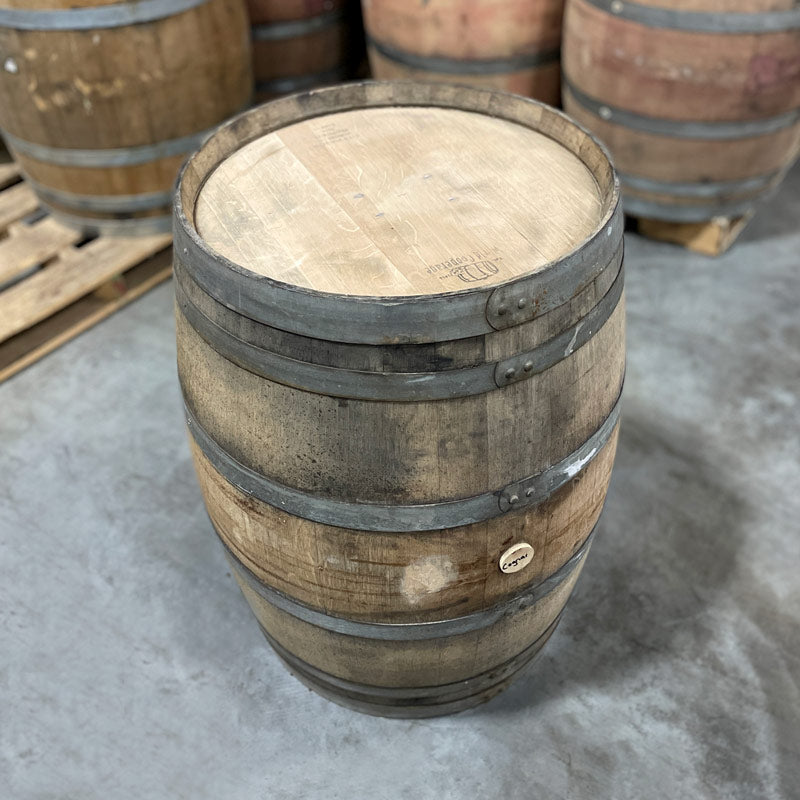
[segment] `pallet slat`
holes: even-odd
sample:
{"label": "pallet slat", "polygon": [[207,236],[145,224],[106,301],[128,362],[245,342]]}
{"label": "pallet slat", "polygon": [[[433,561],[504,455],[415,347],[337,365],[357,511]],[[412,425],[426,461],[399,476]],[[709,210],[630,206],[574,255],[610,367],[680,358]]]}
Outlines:
{"label": "pallet slat", "polygon": [[693,252],[714,257],[721,255],[729,249],[745,228],[753,216],[753,212],[736,218],[717,217],[707,222],[695,223],[681,223],[642,218],[636,219],[636,231],[644,236],[656,240],[680,245]]}
{"label": "pallet slat", "polygon": [[28,185],[24,183],[19,183],[6,189],[0,193],[0,231],[12,223],[35,211],[39,205],[38,199]]}
{"label": "pallet slat", "polygon": [[8,238],[0,243],[0,287],[21,275],[30,268],[43,263],[58,254],[61,249],[80,240],[81,234],[60,224],[49,216],[32,225],[16,224],[10,227]]}
{"label": "pallet slat", "polygon": [[167,234],[154,236],[120,239],[101,237],[79,250],[72,248],[65,250],[55,261],[27,279],[6,290],[2,295],[3,313],[0,319],[0,342],[42,320],[100,286],[107,281],[167,246],[172,238]]}
{"label": "pallet slat", "polygon": [[4,153],[2,149],[2,143],[0,143],[0,189],[4,189],[11,184],[17,181],[20,175],[18,166],[13,162],[3,162]]}
{"label": "pallet slat", "polygon": [[92,293],[68,306],[42,322],[0,344],[0,382],[4,381],[112,314],[168,278],[171,273],[171,248],[162,251],[146,261],[131,268],[125,276],[126,292],[112,301]]}
{"label": "pallet slat", "polygon": [[[0,164],[0,382],[18,372],[169,277],[171,266],[171,236],[167,234],[120,238],[101,236],[77,247],[86,237],[48,215],[29,223],[24,218],[39,208],[38,201],[28,185],[19,182],[19,171],[15,164]],[[26,276],[26,272],[40,265],[40,269]]]}

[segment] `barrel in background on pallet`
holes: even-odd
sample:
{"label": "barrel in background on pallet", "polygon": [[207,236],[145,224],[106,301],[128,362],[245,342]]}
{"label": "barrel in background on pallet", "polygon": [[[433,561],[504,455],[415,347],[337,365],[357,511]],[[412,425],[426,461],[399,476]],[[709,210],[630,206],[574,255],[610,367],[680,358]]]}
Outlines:
{"label": "barrel in background on pallet", "polygon": [[253,58],[257,100],[267,100],[286,93],[306,90],[354,77],[364,61],[363,29],[360,16],[359,0],[247,0],[252,27]]}
{"label": "barrel in background on pallet", "polygon": [[656,3],[621,0],[567,0],[563,56],[565,109],[608,144],[623,183],[625,211],[637,217],[686,224],[674,232],[692,233],[690,224],[723,217],[729,220],[748,214],[776,188],[797,156],[800,143],[800,8],[787,0],[660,0]]}
{"label": "barrel in background on pallet", "polygon": [[6,141],[44,205],[65,222],[83,229],[122,234],[169,231],[172,188],[182,161],[219,122],[248,105],[253,93],[249,33],[243,0],[139,0],[131,2],[56,0],[0,0],[0,126]]}
{"label": "barrel in background on pallet", "polygon": [[373,76],[379,79],[410,79],[455,82],[510,91],[558,106],[560,87],[559,54],[564,0],[439,0],[430,3],[405,0],[362,0],[370,63]]}
{"label": "barrel in background on pallet", "polygon": [[514,95],[442,84],[368,83],[334,87],[267,103],[219,130],[185,166],[176,199],[175,258],[178,366],[195,464],[208,511],[243,591],[273,647],[303,681],[329,698],[363,711],[390,716],[428,716],[461,710],[495,695],[530,661],[553,631],[582,567],[604,501],[614,457],[624,365],[622,222],[617,181],[603,146],[558,111]]}

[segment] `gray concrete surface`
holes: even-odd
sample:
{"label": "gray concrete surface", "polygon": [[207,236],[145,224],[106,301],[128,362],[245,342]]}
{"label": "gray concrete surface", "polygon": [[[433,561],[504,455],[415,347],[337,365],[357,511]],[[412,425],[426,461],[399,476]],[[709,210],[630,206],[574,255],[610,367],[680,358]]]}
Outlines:
{"label": "gray concrete surface", "polygon": [[0,388],[0,799],[188,798],[213,800],[544,798],[800,798],[800,597],[797,574],[800,563],[800,171],[796,171],[731,253],[716,261],[631,236],[627,244],[629,366],[619,455],[601,531],[563,623],[534,668],[505,694],[475,711],[431,721],[389,721],[357,715],[311,694],[291,677],[265,645],[212,536],[188,457],[174,368],[171,286],[165,285]]}

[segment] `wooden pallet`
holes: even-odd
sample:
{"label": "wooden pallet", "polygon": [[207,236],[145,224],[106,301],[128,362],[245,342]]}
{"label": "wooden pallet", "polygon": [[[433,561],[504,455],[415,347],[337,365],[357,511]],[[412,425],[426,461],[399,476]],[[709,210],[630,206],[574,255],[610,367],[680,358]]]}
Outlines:
{"label": "wooden pallet", "polygon": [[34,194],[13,163],[0,163],[0,382],[28,366],[166,279],[170,273],[171,251],[169,234],[124,238],[104,236],[88,237],[63,225],[41,210]]}
{"label": "wooden pallet", "polygon": [[711,256],[719,256],[728,250],[742,232],[753,216],[752,212],[745,215],[731,218],[725,217],[717,217],[707,222],[691,223],[680,223],[634,217],[634,229],[643,236],[660,241],[678,244],[691,251]]}

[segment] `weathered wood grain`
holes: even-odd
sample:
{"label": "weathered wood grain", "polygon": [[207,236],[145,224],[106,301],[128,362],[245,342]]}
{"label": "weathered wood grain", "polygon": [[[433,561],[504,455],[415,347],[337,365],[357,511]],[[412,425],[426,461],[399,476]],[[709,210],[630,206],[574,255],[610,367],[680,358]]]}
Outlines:
{"label": "weathered wood grain", "polygon": [[[317,338],[245,316],[235,302],[213,298],[191,259],[206,259],[190,243],[175,256],[178,371],[191,422],[190,444],[206,507],[259,622],[283,655],[315,689],[364,711],[430,715],[450,708],[454,682],[469,680],[458,702],[477,703],[507,681],[508,664],[523,664],[548,636],[578,576],[564,565],[579,559],[602,510],[616,448],[617,432],[583,459],[574,455],[601,427],[617,405],[624,375],[624,299],[618,300],[621,250],[605,221],[617,199],[607,161],[567,119],[521,98],[488,94],[477,99],[494,114],[420,106],[414,90],[393,106],[372,86],[376,106],[325,115],[323,103],[342,103],[339,89],[256,109],[209,141],[185,172],[183,226],[196,227],[223,279],[222,255],[250,274],[380,307],[396,291],[414,301],[459,290],[422,266],[469,245],[495,247],[497,270],[479,276],[485,287],[522,277],[534,282],[576,248],[599,240],[613,243],[596,276],[550,310],[479,336],[405,344]],[[278,357],[304,364],[390,376],[417,372],[442,373],[486,367],[496,376],[497,363],[531,351],[584,324],[588,314],[610,297],[616,303],[580,346],[559,345],[558,360],[522,380],[440,399],[358,398],[295,383],[287,373],[265,373],[225,349],[214,328]],[[282,495],[272,506],[225,474],[219,451],[259,480],[353,507],[441,504],[487,495],[494,509],[481,521],[428,530],[406,527],[399,512],[384,529],[307,518]],[[517,510],[502,512],[497,499],[508,486],[571,459],[567,481]],[[467,629],[433,638],[366,636],[363,626],[434,623],[468,617]],[[476,617],[543,584],[547,586],[522,609],[480,625]],[[504,552],[524,541],[527,565],[508,574],[499,567]],[[295,123],[311,102],[321,105],[309,123]],[[419,687],[432,687],[432,700],[418,708]],[[275,592],[286,598],[295,612],[277,609]],[[334,633],[335,617],[357,627]],[[246,291],[261,292],[268,284],[256,282]],[[361,86],[341,91],[367,97]],[[517,103],[522,121],[510,122]]]}
{"label": "weathered wood grain", "polygon": [[[53,312],[50,316],[0,343],[0,382],[4,381],[37,361],[169,278],[170,274],[170,248],[166,248],[126,270],[122,276],[114,281],[116,290],[113,295],[103,293],[104,284],[60,309]],[[2,307],[2,294],[0,294],[0,307]]]}
{"label": "weathered wood grain", "polygon": [[[413,79],[465,83],[516,92],[555,105],[559,102],[558,51],[560,47],[563,0],[548,0],[533,3],[526,0],[501,0],[489,3],[472,0],[446,0],[434,3],[412,3],[405,0],[362,0],[365,28],[372,42],[368,52],[373,75],[380,79]],[[436,68],[436,59],[449,62],[446,72]],[[526,60],[536,62],[522,68],[518,62]]]}
{"label": "weathered wood grain", "polygon": [[[736,0],[732,3],[697,0],[649,0],[640,7],[677,12],[681,23],[649,23],[627,18],[623,3],[617,13],[596,6],[589,0],[569,0],[566,11],[563,56],[565,110],[594,132],[609,146],[623,182],[627,211],[637,217],[679,224],[701,224],[718,217],[730,220],[750,215],[761,201],[774,190],[800,150],[800,29],[787,23],[785,30],[738,32],[692,29],[692,13],[717,14],[720,26],[735,13],[756,27],[759,14],[794,8],[781,0]],[[686,229],[679,227],[672,239],[680,239]]]}
{"label": "weathered wood grain", "polygon": [[[194,135],[211,128],[246,105],[252,94],[252,80],[248,31],[243,0],[210,0],[184,12],[141,24],[90,30],[19,30],[0,27],[0,50],[7,68],[0,71],[0,128],[24,142],[63,149],[98,150],[139,147]],[[179,165],[192,146],[177,155],[151,157],[142,163],[126,166],[85,167],[56,164],[47,158],[27,154],[9,144],[27,174],[44,187],[82,196],[126,196],[171,190]],[[99,2],[26,4],[3,2],[3,6],[32,10],[44,8],[70,9],[107,4]],[[105,218],[119,215],[113,212],[87,213],[71,199],[64,208],[74,215]],[[156,213],[133,208],[123,216],[134,217]],[[157,213],[168,213],[166,204]]]}
{"label": "weathered wood grain", "polygon": [[248,0],[247,4],[252,27],[253,64],[256,87],[256,100],[267,100],[287,92],[304,90],[354,77],[364,56],[364,47],[358,0]]}
{"label": "weathered wood grain", "polygon": [[[391,295],[433,294],[470,288],[473,277],[487,286],[537,271],[584,240],[597,224],[601,203],[596,182],[584,163],[558,143],[534,130],[486,115],[454,110],[411,108],[384,108],[341,113],[292,125],[254,141],[223,162],[208,179],[199,196],[195,216],[197,230],[215,251],[253,271],[300,286],[346,294]],[[467,263],[490,261],[495,274],[473,276]],[[366,170],[361,153],[370,153],[370,168]],[[296,224],[280,224],[288,212]],[[463,273],[451,268],[463,264]]]}
{"label": "weathered wood grain", "polygon": [[311,625],[279,610],[264,600],[240,581],[240,587],[259,621],[281,645],[304,661],[334,676],[368,686],[407,688],[443,685],[466,679],[491,669],[519,653],[541,636],[563,608],[579,575],[579,569],[540,603],[487,628],[442,639],[407,642],[391,642],[346,636]]}
{"label": "weathered wood grain", "polygon": [[[221,538],[241,562],[265,582],[307,604],[336,615],[386,622],[428,621],[459,616],[493,604],[514,593],[549,576],[572,556],[596,525],[607,490],[616,447],[616,435],[581,475],[540,505],[485,522],[442,531],[385,534],[338,528],[298,518],[244,494],[220,476],[195,444],[191,447],[208,511]],[[502,574],[497,563],[499,554],[516,541],[529,542],[535,549],[532,563],[513,575]]]}

